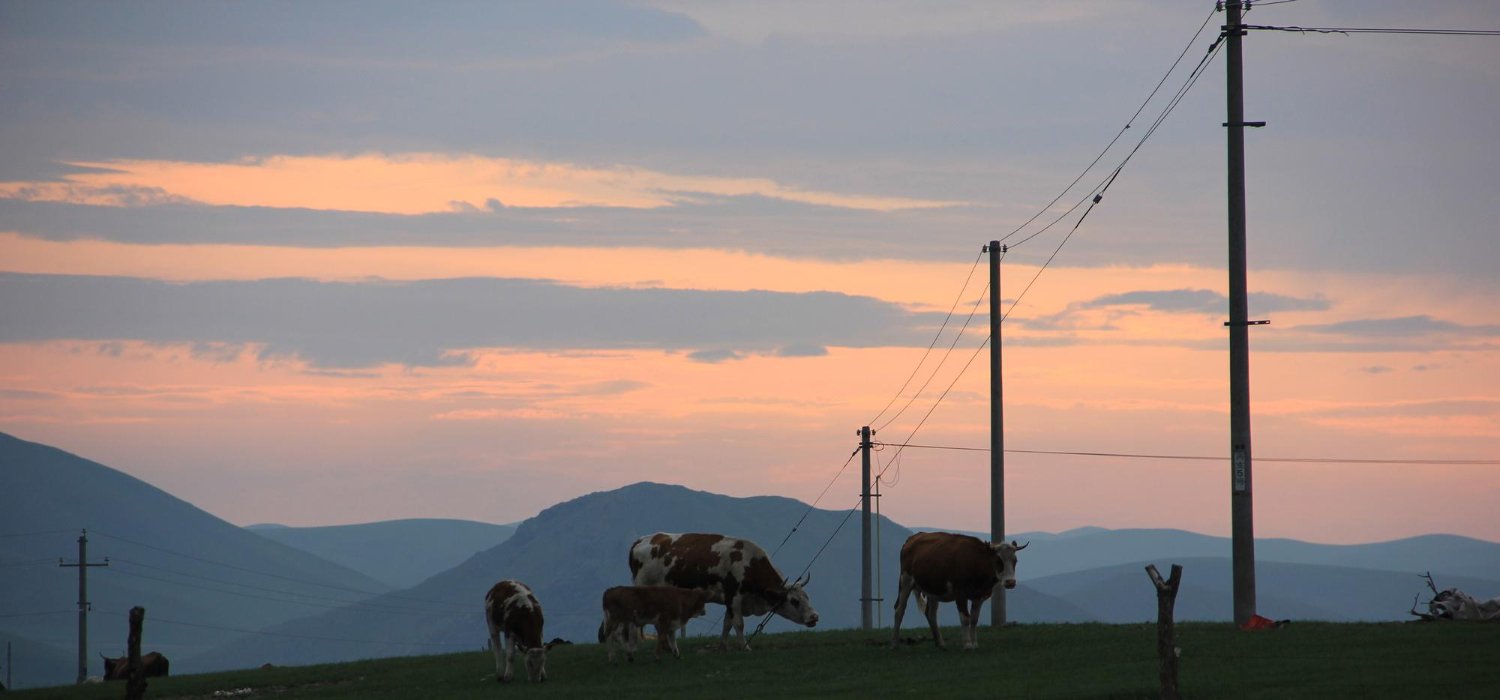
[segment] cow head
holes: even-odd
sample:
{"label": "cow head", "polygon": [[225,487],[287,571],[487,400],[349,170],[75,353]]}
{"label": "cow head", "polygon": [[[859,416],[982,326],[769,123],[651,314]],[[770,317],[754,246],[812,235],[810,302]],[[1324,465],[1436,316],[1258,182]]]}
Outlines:
{"label": "cow head", "polygon": [[104,667],[104,678],[113,680],[117,679],[116,670],[117,665],[123,667],[122,661],[124,660],[124,657],[118,658],[113,658],[107,657],[100,653]]}
{"label": "cow head", "polygon": [[526,650],[525,663],[528,679],[533,682],[542,681],[546,681],[546,667],[545,669],[547,646],[535,647]]}
{"label": "cow head", "polygon": [[775,610],[777,614],[793,622],[814,628],[819,618],[804,587],[810,582],[810,574],[805,578],[799,579],[785,588],[785,597]]}
{"label": "cow head", "polygon": [[1025,545],[1020,545],[1013,541],[1011,542],[991,543],[990,546],[995,556],[995,562],[996,576],[1006,589],[1013,589],[1016,585],[1016,578],[1017,552],[1029,546],[1029,542]]}

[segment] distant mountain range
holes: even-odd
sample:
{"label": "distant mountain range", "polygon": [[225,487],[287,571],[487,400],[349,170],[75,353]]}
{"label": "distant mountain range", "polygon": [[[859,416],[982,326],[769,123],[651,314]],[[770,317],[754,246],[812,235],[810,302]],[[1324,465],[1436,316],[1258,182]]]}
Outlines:
{"label": "distant mountain range", "polygon": [[[784,576],[797,577],[810,563],[810,594],[822,617],[820,628],[859,626],[859,521],[844,511],[818,510],[784,497],[733,498],[672,485],[641,483],[556,504],[514,528],[450,520],[411,520],[325,528],[235,527],[130,476],[61,451],[0,434],[0,567],[6,595],[0,597],[0,638],[17,643],[17,686],[72,682],[74,675],[76,569],[58,569],[57,557],[74,558],[79,527],[90,527],[90,561],[111,557],[110,568],[90,569],[91,659],[96,651],[119,654],[125,638],[123,614],[132,604],[147,606],[147,646],[172,655],[175,672],[479,649],[486,643],[481,597],[498,578],[519,578],[535,588],[547,613],[546,636],[591,641],[599,620],[599,595],[608,586],[629,583],[626,550],[635,537],[657,531],[718,531],[754,539],[770,552]],[[1015,537],[1033,543],[1021,556],[1018,588],[1007,596],[1010,619],[1017,622],[1131,622],[1155,619],[1154,592],[1142,569],[1146,563],[1186,567],[1176,615],[1183,620],[1227,620],[1231,614],[1228,540],[1176,530],[1113,530],[1089,527],[1058,533],[1019,533]],[[1401,620],[1425,584],[1417,575],[1430,570],[1441,587],[1456,586],[1482,598],[1500,595],[1500,544],[1444,534],[1347,547],[1274,539],[1257,541],[1258,609],[1269,617],[1328,620]],[[912,530],[881,518],[878,624],[890,625],[899,547]],[[692,636],[718,635],[721,607],[689,627]],[[923,634],[920,618],[908,615],[907,629]],[[767,631],[792,629],[791,624],[775,618]],[[944,624],[957,624],[951,606],[944,606]]]}
{"label": "distant mountain range", "polygon": [[475,554],[500,544],[514,533],[516,526],[451,519],[404,519],[352,525],[313,527],[292,527],[264,524],[250,526],[246,528],[264,537],[307,552],[366,575],[395,589],[411,587],[435,574],[457,566]]}

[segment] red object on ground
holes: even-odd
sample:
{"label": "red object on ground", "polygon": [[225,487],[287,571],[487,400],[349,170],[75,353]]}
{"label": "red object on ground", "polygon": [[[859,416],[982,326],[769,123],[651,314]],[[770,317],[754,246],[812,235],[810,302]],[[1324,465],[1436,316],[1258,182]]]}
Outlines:
{"label": "red object on ground", "polygon": [[1275,629],[1280,626],[1277,622],[1257,614],[1251,617],[1248,621],[1240,626],[1241,630],[1251,631],[1268,630]]}

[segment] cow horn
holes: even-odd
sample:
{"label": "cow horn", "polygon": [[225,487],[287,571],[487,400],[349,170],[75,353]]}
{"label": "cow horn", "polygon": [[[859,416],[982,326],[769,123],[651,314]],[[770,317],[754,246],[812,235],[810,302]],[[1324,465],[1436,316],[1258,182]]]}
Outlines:
{"label": "cow horn", "polygon": [[1024,545],[1019,545],[1014,539],[1011,544],[1015,547],[1015,551],[1019,551],[1028,547],[1030,543],[1029,541]]}

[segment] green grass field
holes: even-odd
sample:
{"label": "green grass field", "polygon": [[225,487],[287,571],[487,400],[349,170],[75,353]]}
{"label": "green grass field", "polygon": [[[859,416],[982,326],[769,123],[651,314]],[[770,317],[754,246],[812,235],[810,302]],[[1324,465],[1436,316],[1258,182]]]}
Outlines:
{"label": "green grass field", "polygon": [[[692,638],[683,643],[683,658],[652,662],[649,653],[609,666],[602,646],[581,644],[555,648],[548,658],[549,682],[528,683],[520,666],[516,682],[496,684],[491,656],[482,652],[152,679],[148,698],[280,697],[289,698],[677,698],[801,697],[1146,698],[1158,694],[1154,625],[1017,625],[998,630],[981,628],[979,651],[935,650],[922,628],[907,633],[924,641],[893,652],[885,646],[890,632],[831,631],[761,635],[750,653],[723,653],[710,649],[708,638]],[[1297,623],[1275,631],[1241,632],[1226,624],[1179,624],[1180,686],[1186,698],[1500,698],[1500,624],[1351,624]],[[119,698],[124,684],[101,685],[11,692],[11,698]],[[943,630],[950,643],[958,639],[957,629]]]}

